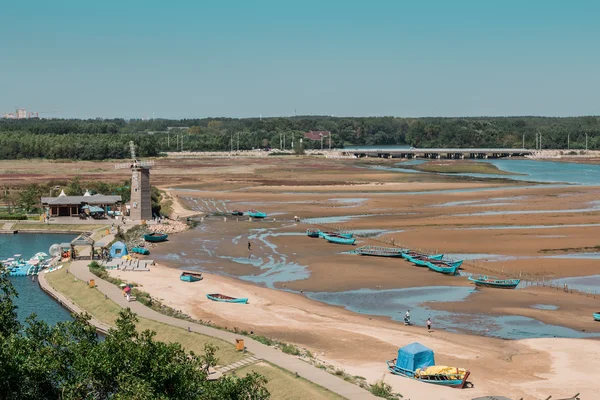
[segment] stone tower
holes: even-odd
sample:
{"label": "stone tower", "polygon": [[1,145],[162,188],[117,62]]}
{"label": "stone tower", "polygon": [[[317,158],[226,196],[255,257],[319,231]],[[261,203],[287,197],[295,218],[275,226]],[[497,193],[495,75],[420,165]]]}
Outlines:
{"label": "stone tower", "polygon": [[140,161],[136,159],[135,152],[135,146],[132,140],[130,143],[132,162],[116,165],[115,166],[116,169],[130,168],[132,173],[131,182],[130,219],[137,221],[146,220],[151,220],[153,216],[152,213],[150,184],[150,170],[154,161]]}
{"label": "stone tower", "polygon": [[130,218],[137,221],[144,220],[151,220],[153,216],[152,214],[150,184],[150,171],[149,166],[142,166],[136,160],[132,166],[131,192],[130,211]]}

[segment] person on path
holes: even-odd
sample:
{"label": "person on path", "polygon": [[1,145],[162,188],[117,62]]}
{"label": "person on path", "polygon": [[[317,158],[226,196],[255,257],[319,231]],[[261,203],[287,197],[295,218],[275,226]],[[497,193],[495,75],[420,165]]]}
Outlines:
{"label": "person on path", "polygon": [[427,327],[428,331],[431,331],[432,322],[430,317],[429,319],[428,317],[427,323]]}
{"label": "person on path", "polygon": [[248,250],[250,253],[251,249],[251,243],[252,242],[248,241]]}

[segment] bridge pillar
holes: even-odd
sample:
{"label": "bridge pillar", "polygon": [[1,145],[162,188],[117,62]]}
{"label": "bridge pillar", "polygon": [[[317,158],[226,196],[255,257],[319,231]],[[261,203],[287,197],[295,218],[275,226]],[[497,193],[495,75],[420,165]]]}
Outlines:
{"label": "bridge pillar", "polygon": [[441,158],[439,153],[438,155],[437,153],[436,158],[439,159]]}
{"label": "bridge pillar", "polygon": [[488,154],[484,154],[484,159],[488,159]]}
{"label": "bridge pillar", "polygon": [[462,159],[466,158],[464,156],[464,154],[461,154],[460,158],[461,156],[461,160]]}
{"label": "bridge pillar", "polygon": [[508,154],[508,158],[511,158],[512,156],[512,154]]}
{"label": "bridge pillar", "polygon": [[391,159],[392,158],[392,154],[389,154],[388,158]]}

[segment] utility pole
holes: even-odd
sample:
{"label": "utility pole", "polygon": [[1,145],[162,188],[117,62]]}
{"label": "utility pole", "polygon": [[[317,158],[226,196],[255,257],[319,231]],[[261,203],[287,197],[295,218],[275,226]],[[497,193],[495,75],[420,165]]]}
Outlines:
{"label": "utility pole", "polygon": [[539,140],[540,152],[542,149],[542,135],[543,134],[539,133]]}
{"label": "utility pole", "polygon": [[282,134],[280,131],[280,150],[282,150]]}
{"label": "utility pole", "polygon": [[523,134],[522,143],[522,148],[525,149],[525,134]]}
{"label": "utility pole", "polygon": [[323,150],[323,134],[320,134],[321,138],[320,136],[321,142],[321,150]]}
{"label": "utility pole", "polygon": [[234,152],[233,151],[233,135],[231,135],[230,142],[230,153]]}
{"label": "utility pole", "polygon": [[328,137],[329,139],[329,150],[331,150],[331,132],[330,132]]}
{"label": "utility pole", "polygon": [[568,133],[568,150],[570,150],[570,133]]}
{"label": "utility pole", "polygon": [[585,133],[586,137],[586,153],[588,150],[588,136],[587,132]]}
{"label": "utility pole", "polygon": [[168,146],[167,146],[169,150],[170,148],[170,135],[168,132]]}
{"label": "utility pole", "polygon": [[238,130],[237,135],[237,150],[239,153],[239,143],[240,133]]}
{"label": "utility pole", "polygon": [[285,151],[286,144],[285,132],[285,130],[283,133],[283,147]]}

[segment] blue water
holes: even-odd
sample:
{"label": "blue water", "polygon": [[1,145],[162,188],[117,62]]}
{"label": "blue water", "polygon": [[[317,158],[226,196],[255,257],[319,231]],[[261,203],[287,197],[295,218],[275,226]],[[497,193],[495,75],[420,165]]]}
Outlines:
{"label": "blue water", "polygon": [[575,277],[562,278],[551,281],[551,283],[555,285],[562,286],[567,285],[569,289],[577,290],[589,293],[593,293],[600,294],[600,275],[595,275],[591,276]]}
{"label": "blue water", "polygon": [[[38,319],[46,321],[48,324],[53,325],[57,322],[71,319],[69,312],[62,307],[50,297],[41,290],[37,281],[32,282],[30,277],[12,277],[9,278],[17,290],[19,297],[14,300],[18,307],[17,311],[19,320],[22,322],[33,312],[37,313]],[[74,235],[52,234],[19,234],[15,235],[0,235],[0,261],[11,257],[15,254],[22,254],[25,261],[38,252],[44,252],[48,253],[49,247],[53,244],[67,242],[73,239]]]}
{"label": "blue water", "polygon": [[555,305],[541,304],[534,304],[536,305],[532,305],[531,308],[543,310],[547,310],[554,311],[559,309],[559,307]]}
{"label": "blue water", "polygon": [[504,171],[516,173],[524,175],[499,175],[502,177],[516,180],[520,180],[542,182],[563,182],[581,185],[600,185],[600,165],[570,163],[564,162],[542,161],[515,159],[497,159],[483,161],[491,164]]}
{"label": "blue water", "polygon": [[492,229],[496,230],[501,229],[545,229],[568,228],[591,227],[595,227],[600,226],[600,224],[565,224],[563,225],[512,225],[490,226],[471,227],[463,228],[444,228],[444,230],[485,230]]}
{"label": "blue water", "polygon": [[363,289],[336,293],[318,292],[305,293],[309,298],[329,304],[343,307],[357,313],[390,317],[396,321],[402,321],[407,310],[411,312],[411,322],[415,325],[424,326],[427,319],[431,318],[434,329],[442,329],[455,332],[466,331],[486,336],[492,336],[507,339],[517,339],[541,337],[565,337],[570,338],[599,337],[600,333],[586,333],[563,327],[546,324],[542,322],[531,318],[519,316],[496,316],[480,314],[472,314],[435,310],[431,309],[423,304],[433,302],[445,302],[464,301],[470,294],[476,292],[472,287],[466,287],[438,286],[400,289],[380,290]]}
{"label": "blue water", "polygon": [[412,146],[408,145],[364,145],[362,146],[346,146],[342,149],[345,150],[407,150],[412,148]]}

